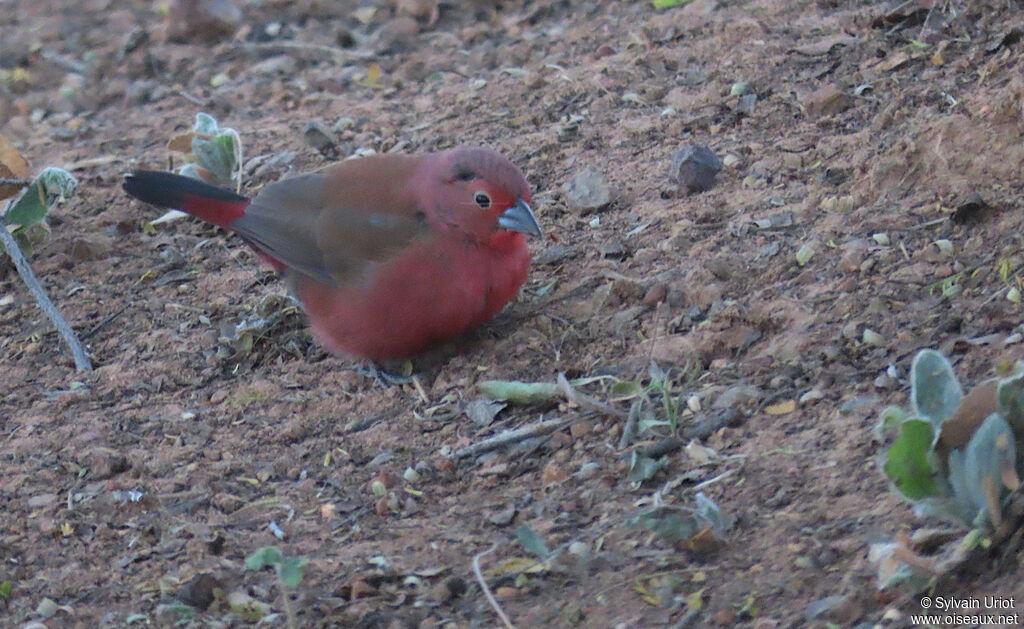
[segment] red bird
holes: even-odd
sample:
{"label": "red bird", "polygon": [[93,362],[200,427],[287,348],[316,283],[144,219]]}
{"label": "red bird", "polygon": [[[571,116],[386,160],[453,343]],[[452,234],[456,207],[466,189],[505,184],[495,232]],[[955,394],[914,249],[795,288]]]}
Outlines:
{"label": "red bird", "polygon": [[266,262],[285,275],[293,295],[303,304],[315,336],[332,352],[379,361],[412,356],[431,345],[460,334],[493,318],[516,294],[526,279],[530,257],[524,235],[540,236],[540,229],[530,208],[530,189],[520,170],[503,156],[489,149],[462,147],[441,152],[417,155],[374,155],[340,162],[316,173],[289,178],[267,186],[253,200],[192,178],[165,172],[137,171],[126,176],[123,188],[131,196],[155,205],[177,209],[239,234]]}

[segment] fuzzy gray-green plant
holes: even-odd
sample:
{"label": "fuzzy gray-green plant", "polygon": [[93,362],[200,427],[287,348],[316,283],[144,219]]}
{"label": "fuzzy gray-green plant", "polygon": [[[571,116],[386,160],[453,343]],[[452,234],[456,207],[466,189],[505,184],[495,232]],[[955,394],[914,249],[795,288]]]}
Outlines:
{"label": "fuzzy gray-green plant", "polygon": [[978,394],[969,404],[947,358],[933,350],[921,350],[914,359],[911,370],[911,409],[909,413],[891,406],[882,413],[881,428],[897,431],[898,437],[882,457],[882,469],[897,492],[912,503],[918,513],[937,516],[970,529],[989,530],[999,524],[1003,507],[1024,476],[1024,457],[1018,457],[1024,435],[1024,364],[1019,363],[1009,376],[979,386],[978,393],[995,393],[995,399],[986,400]]}

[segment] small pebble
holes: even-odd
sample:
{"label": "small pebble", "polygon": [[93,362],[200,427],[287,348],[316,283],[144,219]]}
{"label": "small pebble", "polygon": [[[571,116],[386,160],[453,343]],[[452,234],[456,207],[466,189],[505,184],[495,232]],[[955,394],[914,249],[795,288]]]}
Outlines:
{"label": "small pebble", "polygon": [[691,193],[702,192],[711,188],[715,177],[722,169],[722,162],[710,149],[704,146],[686,145],[677,151],[673,157],[670,169],[670,178],[677,182]]}

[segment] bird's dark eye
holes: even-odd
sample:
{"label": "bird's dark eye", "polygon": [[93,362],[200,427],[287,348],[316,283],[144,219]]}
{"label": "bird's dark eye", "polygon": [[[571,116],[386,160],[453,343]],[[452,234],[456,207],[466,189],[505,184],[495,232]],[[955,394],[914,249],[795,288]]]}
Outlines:
{"label": "bird's dark eye", "polygon": [[492,202],[490,196],[486,193],[482,191],[477,191],[474,196],[474,201],[481,209],[486,210],[490,209]]}

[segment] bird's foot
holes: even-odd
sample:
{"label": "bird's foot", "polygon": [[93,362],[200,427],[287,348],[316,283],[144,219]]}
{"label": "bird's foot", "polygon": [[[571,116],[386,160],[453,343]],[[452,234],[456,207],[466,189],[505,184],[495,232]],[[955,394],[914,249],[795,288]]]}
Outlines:
{"label": "bird's foot", "polygon": [[[355,366],[356,373],[372,379],[385,388],[392,386],[410,384],[413,382],[411,361],[406,361],[402,364],[388,365],[388,370],[383,366],[369,360],[367,363]],[[397,367],[397,369],[389,369],[392,367]]]}

